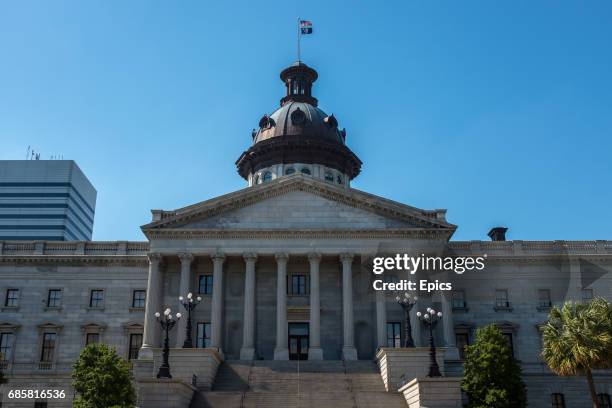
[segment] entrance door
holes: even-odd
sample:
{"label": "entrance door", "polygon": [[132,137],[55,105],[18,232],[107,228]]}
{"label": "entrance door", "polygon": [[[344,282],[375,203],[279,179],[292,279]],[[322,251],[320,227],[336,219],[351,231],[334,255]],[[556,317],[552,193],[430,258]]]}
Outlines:
{"label": "entrance door", "polygon": [[308,323],[289,323],[288,331],[289,349],[289,356],[290,360],[308,360],[309,325]]}

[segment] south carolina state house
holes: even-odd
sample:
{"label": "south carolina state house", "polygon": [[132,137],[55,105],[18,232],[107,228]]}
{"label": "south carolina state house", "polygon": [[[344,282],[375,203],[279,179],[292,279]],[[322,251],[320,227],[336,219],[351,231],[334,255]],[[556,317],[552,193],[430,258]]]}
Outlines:
{"label": "south carolina state house", "polygon": [[[163,384],[171,395],[184,395],[184,407],[307,407],[408,407],[407,399],[397,390],[414,377],[425,376],[428,366],[428,335],[414,313],[432,306],[444,314],[434,333],[443,378],[454,381],[462,376],[463,346],[474,342],[475,328],[494,323],[501,329],[522,366],[530,407],[591,407],[586,380],[582,377],[559,377],[551,373],[540,357],[542,342],[540,329],[550,308],[567,300],[587,301],[596,296],[612,299],[612,241],[506,241],[503,227],[491,230],[491,240],[452,241],[456,226],[447,221],[445,209],[423,210],[351,188],[351,181],[360,174],[362,163],[347,145],[349,137],[335,116],[320,109],[311,89],[319,74],[301,61],[281,71],[280,77],[287,90],[278,109],[261,117],[250,146],[236,160],[238,174],[246,180],[246,188],[174,210],[152,210],[152,221],[142,227],[146,242],[34,241],[0,241],[0,348],[3,371],[10,381],[2,386],[3,406],[70,407],[74,393],[70,384],[71,367],[84,345],[97,341],[114,346],[120,355],[131,362],[140,401],[146,401],[160,387],[155,375],[160,363],[162,332],[154,314],[169,308],[184,315],[170,334],[170,362],[173,379]],[[452,282],[453,291],[421,292],[409,320],[417,351],[405,351],[406,320],[393,292],[373,291],[372,258],[396,254],[452,256],[487,256],[484,270],[463,273],[417,273],[418,278]],[[63,399],[17,401],[8,399],[8,390],[15,389],[62,389],[68,395]],[[185,348],[187,318],[178,297],[190,293],[203,299],[190,316],[194,349]],[[597,390],[604,405],[612,393],[612,373],[603,371],[594,373]],[[389,281],[413,278],[390,270],[382,276]]]}

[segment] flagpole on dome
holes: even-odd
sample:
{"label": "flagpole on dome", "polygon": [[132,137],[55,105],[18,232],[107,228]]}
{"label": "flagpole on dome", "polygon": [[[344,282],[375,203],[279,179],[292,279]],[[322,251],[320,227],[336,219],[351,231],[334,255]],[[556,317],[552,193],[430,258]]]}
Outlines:
{"label": "flagpole on dome", "polygon": [[300,23],[301,19],[299,16],[297,19],[297,57],[298,64],[300,61],[300,50],[301,30]]}

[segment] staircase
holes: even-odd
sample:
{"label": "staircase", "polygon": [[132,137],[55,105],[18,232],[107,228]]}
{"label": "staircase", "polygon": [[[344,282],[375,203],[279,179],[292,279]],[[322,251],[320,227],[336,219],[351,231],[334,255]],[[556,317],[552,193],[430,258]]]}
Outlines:
{"label": "staircase", "polygon": [[191,408],[307,408],[311,407],[324,408],[407,408],[403,395],[386,392],[376,364],[371,361],[273,361],[259,360],[257,361],[224,361],[219,368],[212,390],[198,390],[192,401]]}

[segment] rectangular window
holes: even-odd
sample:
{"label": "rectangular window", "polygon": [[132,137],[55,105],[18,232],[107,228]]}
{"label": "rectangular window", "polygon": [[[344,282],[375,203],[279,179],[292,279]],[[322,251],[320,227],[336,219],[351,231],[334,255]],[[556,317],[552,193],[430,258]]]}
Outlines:
{"label": "rectangular window", "polygon": [[584,288],[586,289],[582,289],[581,293],[582,297],[582,300],[585,302],[590,302],[593,298],[593,291],[592,289]]}
{"label": "rectangular window", "polygon": [[503,333],[503,335],[505,338],[507,342],[509,349],[510,347],[511,354],[514,358],[513,338],[513,337],[512,333]]}
{"label": "rectangular window", "polygon": [[466,307],[465,298],[465,292],[462,290],[456,290],[452,292],[452,307],[456,309],[463,309]]}
{"label": "rectangular window", "polygon": [[496,299],[496,307],[505,308],[511,307],[510,306],[510,304],[508,300],[508,291],[504,289],[498,289],[495,291]]}
{"label": "rectangular window", "polygon": [[128,358],[129,360],[138,359],[138,357],[139,351],[142,345],[143,335],[139,333],[132,333],[134,334],[130,334],[129,345],[129,351]]}
{"label": "rectangular window", "polygon": [[459,358],[464,361],[465,355],[465,347],[470,344],[469,343],[469,337],[468,333],[457,333],[455,334],[456,340],[456,345],[459,352]]}
{"label": "rectangular window", "polygon": [[47,402],[35,402],[34,407],[35,408],[47,408],[48,406]]}
{"label": "rectangular window", "polygon": [[612,408],[612,405],[610,395],[605,393],[601,393],[597,395],[597,398],[599,403],[599,407],[602,408]]}
{"label": "rectangular window", "polygon": [[54,362],[54,356],[56,341],[56,333],[48,332],[43,334],[42,348],[41,355],[41,362],[50,363]]}
{"label": "rectangular window", "polygon": [[548,289],[541,289],[539,290],[538,291],[538,306],[541,308],[548,308],[552,306],[551,299],[550,290]]}
{"label": "rectangular window", "polygon": [[291,275],[291,295],[307,295],[307,290],[306,275],[300,274]]}
{"label": "rectangular window", "polygon": [[145,308],[146,295],[146,291],[144,290],[134,290],[133,292],[132,307],[135,308]]}
{"label": "rectangular window", "polygon": [[49,289],[48,294],[47,307],[56,308],[61,306],[62,294],[62,290],[60,289]]}
{"label": "rectangular window", "polygon": [[13,333],[3,332],[5,333],[0,333],[0,361],[10,361],[12,354],[12,348],[14,336]]}
{"label": "rectangular window", "polygon": [[91,290],[90,297],[90,302],[89,306],[93,308],[102,308],[104,305],[104,291],[102,290],[97,289],[95,290]]}
{"label": "rectangular window", "polygon": [[387,347],[396,348],[401,348],[401,322],[387,322]]}
{"label": "rectangular window", "polygon": [[210,323],[206,322],[197,322],[196,339],[196,348],[203,348],[210,347],[210,329],[211,331]]}
{"label": "rectangular window", "polygon": [[96,344],[100,342],[100,337],[99,333],[87,333],[86,336],[86,345],[92,344]]}
{"label": "rectangular window", "polygon": [[552,393],[551,396],[552,408],[565,408],[564,395],[565,394],[557,393]]}
{"label": "rectangular window", "polygon": [[6,293],[5,306],[8,307],[16,307],[18,306],[19,296],[19,289],[7,289]]}
{"label": "rectangular window", "polygon": [[198,292],[201,294],[207,295],[211,295],[212,294],[213,286],[213,275],[200,275],[199,278],[199,287]]}

